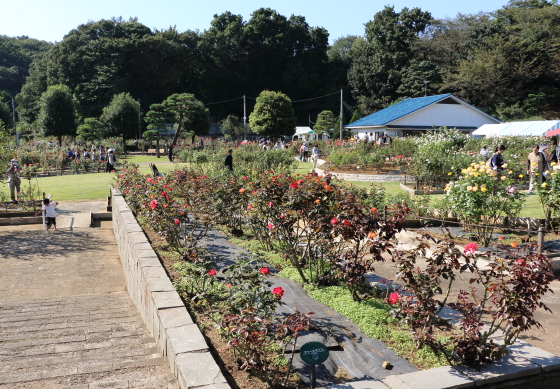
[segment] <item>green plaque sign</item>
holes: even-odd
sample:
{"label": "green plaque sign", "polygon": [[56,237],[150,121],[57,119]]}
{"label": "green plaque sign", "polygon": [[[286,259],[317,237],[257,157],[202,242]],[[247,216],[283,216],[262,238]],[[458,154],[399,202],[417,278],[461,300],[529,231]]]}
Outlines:
{"label": "green plaque sign", "polygon": [[329,351],[327,347],[323,343],[317,342],[308,342],[301,346],[299,353],[302,360],[307,363],[312,365],[319,364],[323,362],[327,359],[329,355]]}

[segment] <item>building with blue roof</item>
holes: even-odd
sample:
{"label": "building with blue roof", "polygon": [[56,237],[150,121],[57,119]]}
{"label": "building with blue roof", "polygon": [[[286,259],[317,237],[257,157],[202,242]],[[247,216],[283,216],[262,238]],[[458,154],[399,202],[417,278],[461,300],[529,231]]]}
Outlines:
{"label": "building with blue roof", "polygon": [[469,134],[485,124],[495,124],[501,122],[497,119],[472,106],[451,94],[438,95],[407,99],[386,108],[349,124],[345,128],[362,138],[367,134],[373,133],[374,138],[377,139],[384,134],[391,136],[401,136],[418,135],[428,131],[444,127],[457,129]]}

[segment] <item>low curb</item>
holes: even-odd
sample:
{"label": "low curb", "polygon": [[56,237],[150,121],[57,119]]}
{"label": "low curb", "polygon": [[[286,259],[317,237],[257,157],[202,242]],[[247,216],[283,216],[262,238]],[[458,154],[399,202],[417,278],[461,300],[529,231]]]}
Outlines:
{"label": "low curb", "polygon": [[200,389],[231,389],[210,351],[207,344],[197,325],[193,321],[178,293],[175,290],[160,261],[119,190],[111,189],[113,228],[128,291],[142,318],[155,340],[156,344],[167,359],[173,373],[177,378],[181,389],[195,388]]}

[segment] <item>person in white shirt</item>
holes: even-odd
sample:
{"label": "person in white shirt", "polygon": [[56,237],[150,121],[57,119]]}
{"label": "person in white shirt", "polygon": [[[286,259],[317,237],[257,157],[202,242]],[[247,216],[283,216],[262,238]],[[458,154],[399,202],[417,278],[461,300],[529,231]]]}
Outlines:
{"label": "person in white shirt", "polygon": [[51,202],[49,198],[45,198],[42,203],[42,209],[34,215],[39,216],[40,213],[45,212],[46,233],[48,233],[52,224],[54,227],[54,231],[57,231],[56,222],[56,213],[55,208],[60,202]]}
{"label": "person in white shirt", "polygon": [[314,170],[317,166],[317,162],[319,157],[319,150],[317,149],[317,145],[314,145],[312,149],[312,155],[311,155],[313,164],[313,168]]}

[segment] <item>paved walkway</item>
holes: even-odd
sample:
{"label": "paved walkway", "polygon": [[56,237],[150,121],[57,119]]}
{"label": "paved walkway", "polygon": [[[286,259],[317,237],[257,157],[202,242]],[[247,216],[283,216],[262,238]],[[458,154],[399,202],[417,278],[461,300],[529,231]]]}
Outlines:
{"label": "paved walkway", "polygon": [[[41,225],[28,226],[15,229],[12,225],[0,230],[0,343],[0,388],[42,389],[59,388],[87,389],[102,388],[132,388],[169,389],[178,387],[166,361],[156,348],[127,292],[112,229],[108,228],[61,228],[56,232],[44,234]],[[78,214],[82,211],[98,210],[100,204],[80,203],[75,205],[61,204],[58,215]]]}

